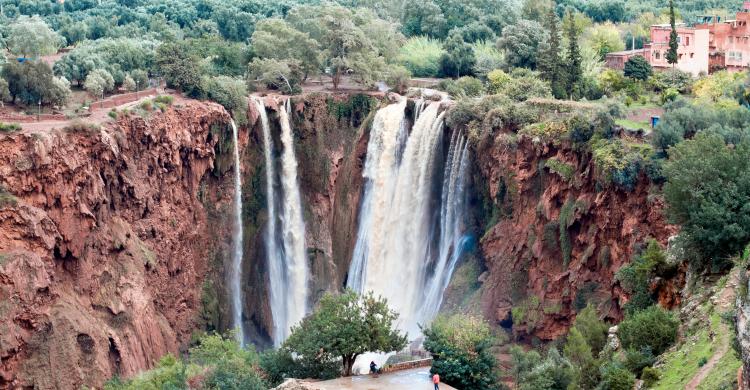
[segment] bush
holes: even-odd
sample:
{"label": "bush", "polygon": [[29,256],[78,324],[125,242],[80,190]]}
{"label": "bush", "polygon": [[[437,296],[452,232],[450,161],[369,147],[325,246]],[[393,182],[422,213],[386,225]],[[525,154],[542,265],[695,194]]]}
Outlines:
{"label": "bush", "polygon": [[632,57],[625,63],[623,72],[624,76],[637,80],[646,80],[652,75],[653,71],[652,67],[644,57],[640,55],[637,55]]}
{"label": "bush", "polygon": [[390,67],[387,71],[385,81],[387,85],[395,91],[400,94],[404,94],[409,86],[409,82],[411,75],[408,69],[402,66],[395,65]]}
{"label": "bush", "polygon": [[643,347],[639,350],[629,349],[625,351],[625,357],[624,366],[637,376],[640,376],[643,369],[652,365],[656,362],[656,358],[649,347]]}
{"label": "bush", "polygon": [[594,133],[594,128],[590,119],[584,115],[576,114],[566,121],[569,129],[569,137],[574,144],[585,144],[591,139]]}
{"label": "bush", "polygon": [[501,93],[506,84],[511,81],[511,77],[507,73],[500,69],[496,69],[487,73],[488,88],[488,93],[492,94]]}
{"label": "bush", "polygon": [[68,125],[63,128],[64,131],[71,133],[82,133],[89,134],[94,133],[100,131],[100,126],[80,119],[76,118]]}
{"label": "bush", "polygon": [[641,375],[641,379],[642,379],[646,388],[652,387],[660,378],[660,374],[658,370],[652,367],[645,367],[642,371]]}
{"label": "bush", "polygon": [[665,91],[668,89],[674,89],[681,93],[688,93],[692,88],[693,78],[690,74],[675,68],[671,68],[662,72],[657,72],[648,80],[651,86],[656,92]]}
{"label": "bush", "polygon": [[435,39],[423,36],[416,36],[408,39],[405,44],[401,47],[395,61],[407,68],[414,77],[437,77],[439,74],[439,62],[441,55],[445,52],[440,41]]}
{"label": "bush", "polygon": [[164,104],[165,105],[169,106],[173,105],[174,97],[170,95],[158,95],[152,100],[156,103]]}
{"label": "bush", "polygon": [[644,348],[650,348],[655,355],[659,355],[672,345],[676,339],[679,322],[673,314],[656,305],[654,305],[644,310],[636,313],[628,317],[619,324],[619,333],[624,349],[634,349],[640,351]]}
{"label": "bush", "polygon": [[604,390],[632,390],[634,387],[636,379],[632,373],[626,369],[615,363],[609,363],[601,368],[602,374],[602,380],[597,389]]}
{"label": "bush", "polygon": [[665,198],[668,204],[667,214],[670,220],[681,225],[683,234],[693,249],[705,259],[709,259],[712,266],[719,268],[729,267],[732,263],[726,259],[732,255],[739,253],[750,239],[750,209],[745,205],[750,204],[750,141],[746,140],[732,147],[727,147],[723,138],[716,134],[699,134],[695,139],[682,142],[670,150],[670,160],[663,166],[667,182],[664,187]]}
{"label": "bush", "polygon": [[19,131],[22,129],[21,128],[20,124],[16,123],[4,123],[0,122],[0,132],[8,133],[13,132]]}
{"label": "bush", "polygon": [[705,356],[703,357],[701,357],[698,362],[698,367],[703,367],[706,363],[707,365],[708,360]]}
{"label": "bush", "polygon": [[483,390],[495,389],[497,385],[497,377],[494,371],[495,359],[490,350],[493,340],[489,327],[482,319],[461,315],[455,315],[451,317],[439,316],[434,320],[429,328],[422,329],[425,336],[424,346],[433,356],[431,372],[439,374],[445,383],[460,388]]}
{"label": "bush", "polygon": [[188,388],[187,381],[187,374],[186,365],[181,361],[172,355],[168,354],[160,359],[154,368],[141,374],[135,378],[124,382],[116,377],[104,384],[104,390],[129,390],[152,389],[183,389]]}

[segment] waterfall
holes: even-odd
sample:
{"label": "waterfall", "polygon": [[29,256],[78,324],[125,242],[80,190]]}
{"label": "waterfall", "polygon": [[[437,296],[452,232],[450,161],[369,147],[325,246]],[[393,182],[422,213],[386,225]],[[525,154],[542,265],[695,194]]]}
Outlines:
{"label": "waterfall", "polygon": [[302,213],[301,201],[297,179],[297,164],[294,152],[293,136],[289,119],[289,100],[283,109],[279,109],[279,117],[283,150],[281,155],[280,188],[276,185],[277,175],[274,154],[273,140],[271,136],[269,120],[263,101],[259,98],[253,98],[260,116],[264,142],[264,153],[266,169],[266,192],[268,215],[268,223],[264,237],[269,277],[269,297],[274,326],[273,337],[275,346],[279,345],[287,338],[291,326],[299,322],[307,312],[308,269],[307,265],[305,239],[305,228]]}
{"label": "waterfall", "polygon": [[469,238],[465,233],[465,226],[464,221],[466,209],[465,187],[468,164],[468,143],[465,137],[458,132],[453,132],[444,169],[443,183],[441,196],[440,219],[440,237],[438,247],[438,256],[434,266],[432,274],[426,284],[425,293],[425,300],[421,308],[422,312],[419,316],[423,322],[431,319],[436,315],[441,305],[444,291],[450,281],[451,276]]}
{"label": "waterfall", "polygon": [[243,309],[243,295],[241,287],[242,274],[243,244],[242,205],[241,173],[239,153],[238,136],[238,131],[235,123],[232,119],[231,123],[233,132],[234,153],[234,184],[233,235],[233,241],[232,264],[230,276],[230,284],[232,300],[233,304],[232,309],[233,326],[237,332],[236,337],[239,343],[244,346],[245,338],[244,327],[242,319]]}
{"label": "waterfall", "polygon": [[307,311],[308,272],[305,237],[305,230],[297,174],[297,163],[294,150],[293,136],[289,119],[291,108],[290,101],[286,100],[284,109],[279,110],[281,130],[281,140],[283,145],[281,178],[283,197],[282,231],[285,260],[285,287],[286,322],[280,333],[274,336],[276,345],[279,345],[288,335],[291,326],[297,324],[305,315]]}
{"label": "waterfall", "polygon": [[358,233],[347,283],[349,287],[362,293],[372,291],[387,298],[391,307],[400,314],[399,326],[413,337],[419,333],[417,325],[432,320],[442,300],[442,294],[461,255],[463,232],[464,181],[467,162],[467,145],[465,137],[455,133],[451,138],[447,157],[443,155],[444,112],[440,113],[440,102],[417,101],[414,112],[414,124],[410,132],[405,115],[406,100],[402,100],[378,111],[373,119],[364,170],[365,186],[361,204]]}

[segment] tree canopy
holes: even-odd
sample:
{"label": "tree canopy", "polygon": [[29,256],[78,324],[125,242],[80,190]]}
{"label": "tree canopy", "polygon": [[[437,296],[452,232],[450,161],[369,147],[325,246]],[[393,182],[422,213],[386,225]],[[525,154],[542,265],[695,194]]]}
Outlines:
{"label": "tree canopy", "polygon": [[289,338],[284,342],[283,347],[295,353],[303,359],[314,359],[320,361],[332,361],[340,357],[343,367],[342,373],[347,376],[352,375],[352,367],[357,357],[366,352],[391,352],[400,350],[407,345],[407,337],[394,327],[398,314],[391,310],[383,297],[376,297],[371,293],[361,296],[350,290],[338,295],[326,294],[320,301],[316,310],[302,320],[300,324],[293,327]]}

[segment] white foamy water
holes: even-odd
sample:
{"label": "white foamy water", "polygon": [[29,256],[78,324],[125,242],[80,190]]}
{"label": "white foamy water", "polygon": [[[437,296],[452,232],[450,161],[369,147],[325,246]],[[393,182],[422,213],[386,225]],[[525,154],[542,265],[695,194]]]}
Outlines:
{"label": "white foamy water", "polygon": [[236,336],[240,344],[244,346],[245,340],[245,336],[244,327],[242,319],[243,309],[243,295],[241,285],[242,276],[243,244],[242,205],[242,188],[238,138],[238,131],[235,123],[232,119],[231,124],[233,132],[234,154],[234,173],[233,226],[233,240],[232,263],[230,275],[230,286],[232,298],[232,310],[233,326],[237,332]]}

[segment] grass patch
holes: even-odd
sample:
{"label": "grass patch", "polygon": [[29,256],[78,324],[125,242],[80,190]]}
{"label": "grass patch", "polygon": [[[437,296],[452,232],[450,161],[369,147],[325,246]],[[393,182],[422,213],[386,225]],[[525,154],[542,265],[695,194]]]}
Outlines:
{"label": "grass patch", "polygon": [[0,132],[4,133],[8,133],[15,132],[22,130],[20,124],[16,123],[4,123],[0,122]]}
{"label": "grass patch", "polygon": [[[715,312],[710,317],[710,328],[701,327],[693,334],[686,337],[682,344],[677,350],[668,352],[663,355],[665,364],[660,368],[660,380],[653,386],[653,389],[662,390],[668,390],[682,388],[691,380],[700,369],[698,363],[702,358],[709,359],[715,353],[718,346],[718,340],[712,341],[709,337],[710,329],[716,334],[715,338],[724,337],[730,337],[722,334],[725,330],[720,327],[721,318],[719,314]],[[721,367],[717,365],[713,371],[721,369]],[[733,351],[729,350],[726,355],[731,355]],[[711,383],[704,379],[704,384]],[[712,386],[711,389],[717,389]]]}
{"label": "grass patch", "polygon": [[573,177],[575,173],[575,169],[572,165],[559,160],[553,157],[545,161],[545,166],[552,172],[557,174],[567,182],[569,182]]}
{"label": "grass patch", "polygon": [[646,121],[635,121],[627,119],[621,118],[623,119],[616,119],[615,122],[618,125],[628,129],[635,130],[642,129],[647,130],[651,128],[650,123]]}
{"label": "grass patch", "polygon": [[698,385],[698,390],[731,390],[735,388],[736,380],[736,374],[742,363],[741,362],[731,349],[721,358],[703,381]]}

